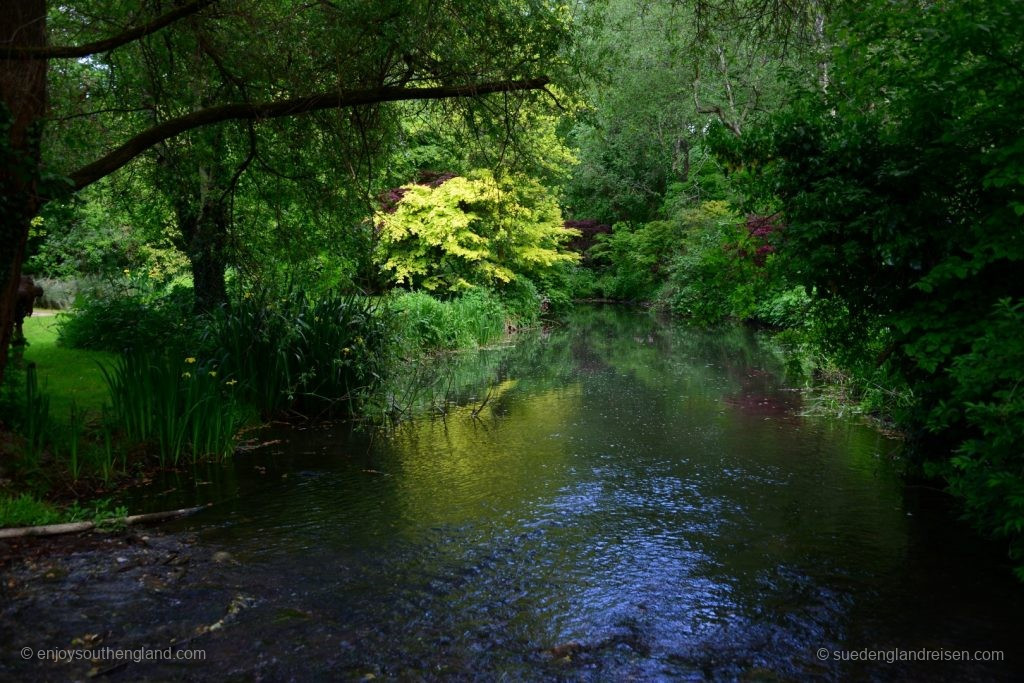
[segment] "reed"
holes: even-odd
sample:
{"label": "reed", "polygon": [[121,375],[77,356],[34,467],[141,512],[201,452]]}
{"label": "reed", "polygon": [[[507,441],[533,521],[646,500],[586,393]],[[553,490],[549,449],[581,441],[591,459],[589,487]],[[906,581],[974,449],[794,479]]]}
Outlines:
{"label": "reed", "polygon": [[79,451],[81,436],[84,431],[85,421],[81,410],[77,407],[76,403],[72,401],[70,410],[70,414],[68,428],[68,470],[73,480],[77,481],[81,477],[82,471],[82,463],[79,456]]}
{"label": "reed", "polygon": [[[130,440],[155,443],[162,466],[178,466],[185,457],[193,461],[209,457],[220,459],[233,452],[235,435],[241,424],[241,411],[233,395],[233,382],[223,381],[219,372],[208,364],[201,364],[193,357],[181,359],[176,354],[131,352],[125,355],[110,369],[103,369],[110,392],[111,405],[109,418]],[[107,433],[105,440],[108,454],[110,437]]]}
{"label": "reed", "polygon": [[356,404],[384,373],[392,344],[388,317],[384,309],[367,297],[329,292],[312,295],[292,283],[279,289],[248,292],[229,310],[220,311],[210,323],[206,341],[225,376],[237,381],[240,398],[258,409],[264,417],[291,414],[313,417],[354,412]]}
{"label": "reed", "polygon": [[25,402],[23,417],[22,432],[25,439],[25,448],[24,455],[31,470],[38,467],[46,439],[51,429],[50,416],[50,401],[49,396],[40,390],[38,383],[38,373],[34,363],[29,363],[26,369]]}
{"label": "reed", "polygon": [[475,290],[449,300],[439,300],[423,292],[410,292],[397,296],[393,303],[399,323],[399,331],[403,348],[412,352],[471,348],[492,343],[504,335],[509,314],[496,296],[485,290]]}

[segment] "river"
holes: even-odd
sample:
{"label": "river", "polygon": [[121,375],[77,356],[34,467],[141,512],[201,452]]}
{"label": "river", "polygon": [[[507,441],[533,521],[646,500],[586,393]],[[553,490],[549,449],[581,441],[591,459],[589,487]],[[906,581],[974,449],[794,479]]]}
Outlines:
{"label": "river", "polygon": [[[0,618],[0,677],[82,677],[91,664],[19,662],[19,648],[71,648],[74,636],[113,647],[162,648],[174,642],[205,650],[203,662],[144,662],[97,669],[113,679],[357,679],[651,680],[1010,680],[1024,675],[1020,625],[1024,596],[998,547],[982,542],[958,520],[942,493],[901,481],[898,442],[855,420],[809,415],[783,361],[741,327],[705,333],[634,310],[582,307],[554,330],[521,335],[496,348],[446,357],[392,392],[409,415],[385,431],[339,425],[303,429],[279,427],[259,436],[268,445],[241,453],[229,466],[204,468],[195,487],[168,477],[133,497],[133,511],[211,502],[210,509],[139,538],[152,560],[135,562],[137,551],[86,550],[61,556],[52,576],[22,569]],[[1001,649],[1003,661],[954,661],[964,650],[973,658]]]}

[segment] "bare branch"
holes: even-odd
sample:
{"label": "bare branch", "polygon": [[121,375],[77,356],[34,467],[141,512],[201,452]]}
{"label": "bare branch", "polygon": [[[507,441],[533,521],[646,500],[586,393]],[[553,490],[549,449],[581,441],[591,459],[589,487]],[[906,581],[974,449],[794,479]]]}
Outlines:
{"label": "bare branch", "polygon": [[120,34],[98,41],[79,46],[27,46],[9,45],[0,49],[0,59],[29,59],[42,60],[58,58],[79,58],[101,53],[107,52],[151,34],[181,19],[193,15],[220,0],[196,0],[169,12],[146,24],[127,30]]}
{"label": "bare branch", "polygon": [[[700,75],[699,66],[695,64],[694,68],[695,74],[693,82],[693,100],[696,111],[700,114],[715,114],[720,121],[737,137],[741,136],[741,131],[738,123],[730,120],[728,115],[722,107],[718,105],[706,106],[701,105],[699,98],[700,82]],[[731,105],[731,86],[729,89],[730,103]]]}
{"label": "bare branch", "polygon": [[543,89],[550,81],[545,76],[527,80],[490,82],[478,84],[424,88],[387,87],[334,93],[326,93],[272,102],[252,104],[244,103],[227,104],[203,109],[154,126],[138,134],[99,159],[69,174],[75,191],[81,189],[119,169],[150,148],[181,133],[201,127],[230,120],[245,120],[258,121],[295,115],[316,111],[404,100],[424,100],[473,97],[494,93]]}

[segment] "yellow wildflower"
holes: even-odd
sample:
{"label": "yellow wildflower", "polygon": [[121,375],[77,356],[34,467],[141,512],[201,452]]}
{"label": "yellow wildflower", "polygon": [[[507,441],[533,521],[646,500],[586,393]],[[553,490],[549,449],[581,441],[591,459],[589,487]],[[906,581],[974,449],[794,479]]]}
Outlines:
{"label": "yellow wildflower", "polygon": [[196,358],[194,357],[187,357],[184,361],[188,364],[192,364],[196,363]]}
{"label": "yellow wildflower", "polygon": [[230,380],[226,382],[227,386],[234,386],[236,383],[237,385],[237,380],[233,379]]}
{"label": "yellow wildflower", "polygon": [[191,378],[191,373],[186,371],[182,373],[182,378]]}
{"label": "yellow wildflower", "polygon": [[209,373],[208,373],[210,377],[216,377],[217,375],[217,371],[209,371]]}

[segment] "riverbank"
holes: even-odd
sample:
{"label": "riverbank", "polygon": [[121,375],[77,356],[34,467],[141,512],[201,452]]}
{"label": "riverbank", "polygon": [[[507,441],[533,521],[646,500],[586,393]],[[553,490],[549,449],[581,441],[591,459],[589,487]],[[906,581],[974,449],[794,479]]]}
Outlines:
{"label": "riverbank", "polygon": [[[131,358],[107,351],[68,348],[58,344],[57,320],[51,316],[31,317],[24,322],[28,346],[12,368],[12,373],[32,371],[21,384],[32,384],[31,400],[19,394],[8,398],[21,414],[21,435],[7,434],[0,445],[0,461],[9,471],[0,473],[0,527],[40,525],[110,517],[110,500],[133,488],[145,485],[163,472],[185,472],[209,454],[199,448],[209,441],[193,416],[209,414],[210,405],[231,406],[224,418],[232,425],[218,431],[220,440],[231,442],[212,455],[231,457],[241,432],[273,419],[317,421],[337,416],[339,404],[350,413],[354,400],[367,399],[360,409],[375,420],[405,413],[404,399],[382,386],[372,387],[379,394],[370,399],[366,382],[379,383],[402,364],[437,353],[482,347],[537,323],[539,311],[520,302],[502,300],[482,290],[443,302],[419,292],[397,295],[382,313],[377,302],[363,304],[354,298],[294,303],[299,323],[273,300],[268,308],[245,299],[228,324],[237,326],[225,332],[225,348],[208,350],[204,359],[196,350],[124,363]],[[89,301],[73,322],[75,340],[117,349],[138,342],[131,326],[137,325],[151,333],[169,318],[163,304],[137,307],[133,316],[124,316],[125,301]],[[179,323],[161,343],[167,348],[196,348],[197,332]],[[259,316],[290,327],[270,334]],[[249,338],[266,340],[255,353],[245,347]],[[224,357],[236,358],[234,371],[219,364]],[[123,393],[113,397],[106,372]],[[380,333],[388,327],[401,342]],[[203,325],[224,324],[203,319]],[[151,429],[136,435],[140,425]],[[156,398],[171,396],[158,406]]]}
{"label": "riverbank", "polygon": [[[235,618],[240,604],[230,586],[218,585],[219,571],[231,558],[196,542],[195,533],[165,533],[152,529],[135,529],[121,532],[75,534],[57,539],[24,539],[0,541],[0,639],[5,643],[0,665],[0,679],[55,678],[73,680],[129,672],[132,677],[148,677],[152,661],[125,659],[140,651],[200,652],[215,641],[214,634]],[[201,593],[210,604],[198,614],[191,607],[189,618],[176,618],[169,598],[185,599]],[[143,617],[137,621],[130,619],[126,630],[110,628],[111,619],[121,621],[128,610]],[[161,679],[170,671],[157,667]],[[122,655],[108,654],[117,649]]]}
{"label": "riverbank", "polygon": [[[908,411],[915,399],[909,390],[888,384],[878,377],[870,377],[843,367],[839,360],[825,351],[803,330],[754,319],[740,319],[728,318],[707,328],[713,330],[739,326],[756,333],[764,346],[778,354],[786,371],[786,380],[798,387],[804,398],[804,414],[843,418],[853,416],[892,439],[906,439],[907,435],[896,416]],[[688,319],[673,312],[667,302],[659,300],[638,301],[606,298],[581,299],[578,303],[616,306],[648,310],[682,325],[692,324]]]}

